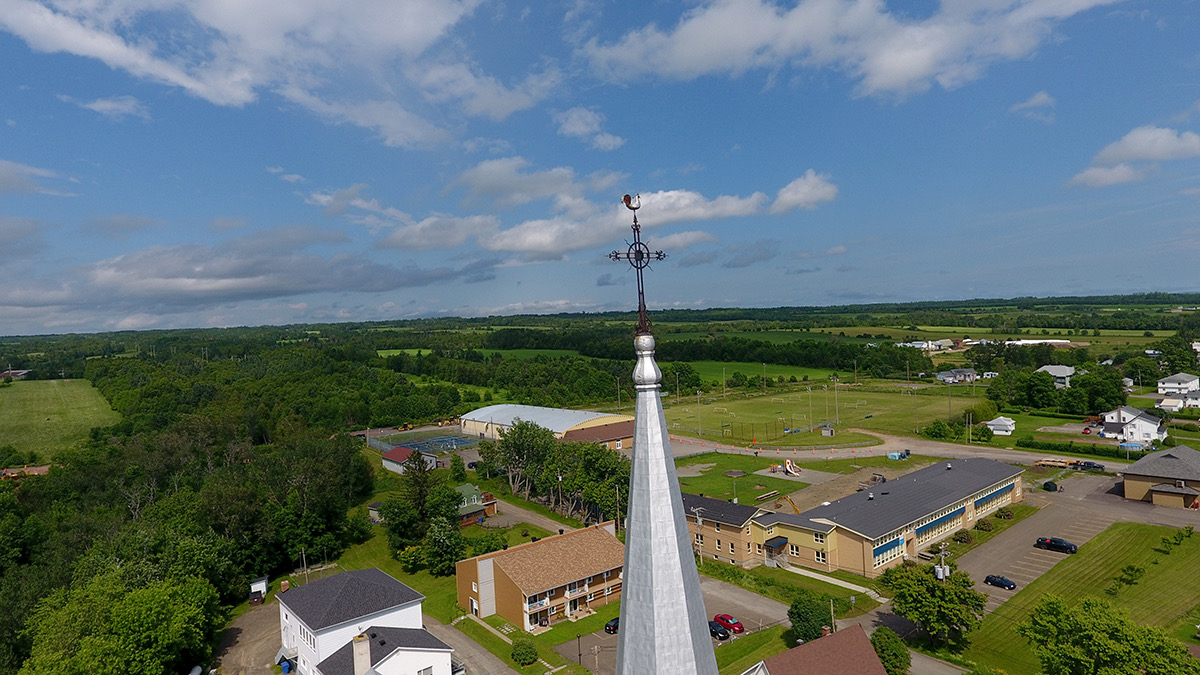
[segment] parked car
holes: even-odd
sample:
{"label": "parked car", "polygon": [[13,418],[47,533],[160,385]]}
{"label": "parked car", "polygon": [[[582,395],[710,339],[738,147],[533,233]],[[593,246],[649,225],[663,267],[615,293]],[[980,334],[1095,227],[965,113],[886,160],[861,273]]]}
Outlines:
{"label": "parked car", "polygon": [[709,621],[710,636],[719,640],[725,640],[729,639],[730,635],[729,631],[726,629],[719,623],[715,621]]}
{"label": "parked car", "polygon": [[467,463],[466,468],[471,470],[475,470],[477,466],[477,462],[473,461]]}
{"label": "parked car", "polygon": [[1035,547],[1042,549],[1050,550],[1065,553],[1073,554],[1077,552],[1077,546],[1060,538],[1054,537],[1040,537],[1035,543]]}
{"label": "parked car", "polygon": [[1043,485],[1043,489],[1047,491],[1060,491],[1058,484],[1053,481],[1046,481]]}
{"label": "parked car", "polygon": [[744,627],[742,623],[732,616],[728,614],[719,614],[714,616],[713,620],[732,633],[737,634],[744,632]]}
{"label": "parked car", "polygon": [[1077,470],[1088,471],[1105,471],[1105,465],[1091,461],[1082,461],[1077,463],[1075,467]]}
{"label": "parked car", "polygon": [[984,578],[986,584],[1009,590],[1015,590],[1016,586],[1014,582],[1003,576],[999,575],[989,575]]}
{"label": "parked car", "polygon": [[604,627],[604,631],[609,634],[617,634],[619,627],[619,617],[613,619],[606,623]]}
{"label": "parked car", "polygon": [[1082,430],[1082,434],[1091,434],[1091,429],[1089,428],[1085,428]]}

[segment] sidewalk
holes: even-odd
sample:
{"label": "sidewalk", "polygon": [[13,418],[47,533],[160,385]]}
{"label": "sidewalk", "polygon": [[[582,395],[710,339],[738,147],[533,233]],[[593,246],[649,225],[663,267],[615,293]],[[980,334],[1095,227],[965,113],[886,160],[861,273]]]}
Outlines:
{"label": "sidewalk", "polygon": [[790,566],[783,568],[788,571],[815,579],[861,593],[882,604],[888,603],[889,599],[881,596],[872,590],[837,578],[799,567]]}

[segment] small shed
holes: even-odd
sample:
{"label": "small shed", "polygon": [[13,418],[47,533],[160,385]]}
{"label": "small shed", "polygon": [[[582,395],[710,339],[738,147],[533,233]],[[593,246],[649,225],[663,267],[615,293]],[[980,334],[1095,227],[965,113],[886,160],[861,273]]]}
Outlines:
{"label": "small shed", "polygon": [[374,501],[368,507],[369,520],[373,523],[380,523],[384,522],[380,514],[380,510],[382,507],[382,501]]}
{"label": "small shed", "polygon": [[269,582],[268,577],[262,577],[252,581],[250,585],[250,593],[249,600],[251,605],[261,605],[264,601],[267,595]]}

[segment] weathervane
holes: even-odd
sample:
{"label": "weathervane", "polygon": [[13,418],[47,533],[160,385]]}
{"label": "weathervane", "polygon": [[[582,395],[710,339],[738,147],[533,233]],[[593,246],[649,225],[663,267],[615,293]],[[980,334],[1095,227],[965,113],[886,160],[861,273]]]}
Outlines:
{"label": "weathervane", "polygon": [[640,240],[640,227],[637,219],[636,212],[640,207],[640,195],[631,196],[627,193],[622,200],[624,204],[633,214],[632,230],[633,234],[633,242],[628,244],[627,250],[623,252],[615,250],[610,253],[608,257],[615,261],[627,261],[636,270],[638,298],[638,309],[639,319],[636,334],[641,335],[648,335],[651,331],[651,325],[648,316],[644,296],[644,287],[643,270],[648,267],[651,261],[662,261],[667,257],[663,251],[652,251]]}

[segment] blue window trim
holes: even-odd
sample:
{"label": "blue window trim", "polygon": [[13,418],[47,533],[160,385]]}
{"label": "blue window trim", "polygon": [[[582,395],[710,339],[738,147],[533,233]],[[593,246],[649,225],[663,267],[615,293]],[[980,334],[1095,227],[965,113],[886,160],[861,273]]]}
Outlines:
{"label": "blue window trim", "polygon": [[981,504],[996,497],[1014,489],[1015,484],[1010,484],[1004,487],[1003,487],[975,500],[973,505],[977,508]]}
{"label": "blue window trim", "polygon": [[891,541],[876,547],[873,550],[873,556],[878,557],[879,555],[899,546],[903,543],[903,537],[901,536]]}
{"label": "blue window trim", "polygon": [[959,508],[954,511],[943,516],[923,526],[916,528],[915,533],[919,535],[928,530],[933,528],[954,517],[962,515],[965,511],[965,506]]}

